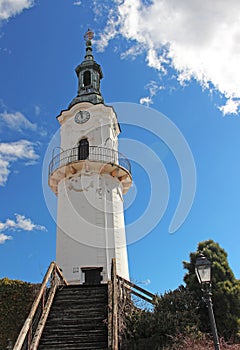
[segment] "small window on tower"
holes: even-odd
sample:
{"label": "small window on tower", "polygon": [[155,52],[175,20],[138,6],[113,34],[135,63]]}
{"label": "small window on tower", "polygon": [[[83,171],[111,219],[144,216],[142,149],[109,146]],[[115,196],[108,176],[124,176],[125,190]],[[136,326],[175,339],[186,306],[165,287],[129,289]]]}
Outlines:
{"label": "small window on tower", "polygon": [[83,77],[83,81],[84,87],[90,86],[91,84],[91,72],[89,71],[85,71]]}

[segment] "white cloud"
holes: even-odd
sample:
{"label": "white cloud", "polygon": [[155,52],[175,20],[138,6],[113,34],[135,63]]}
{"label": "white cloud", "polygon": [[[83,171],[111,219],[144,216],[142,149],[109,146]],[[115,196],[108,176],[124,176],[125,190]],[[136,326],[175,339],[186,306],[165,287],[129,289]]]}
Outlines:
{"label": "white cloud", "polygon": [[7,181],[10,172],[9,168],[10,164],[10,162],[2,158],[1,153],[0,155],[0,186],[4,186]]}
{"label": "white cloud", "polygon": [[35,149],[33,148],[37,145],[36,144],[30,141],[26,140],[19,140],[19,141],[7,143],[0,143],[0,155],[8,159],[15,159],[19,158],[20,159],[24,159],[35,160],[39,158],[39,156],[35,153]]}
{"label": "white cloud", "polygon": [[35,115],[38,116],[40,115],[41,109],[40,107],[36,105],[35,108]]}
{"label": "white cloud", "polygon": [[151,282],[151,280],[149,279],[147,279],[141,283],[144,285],[149,285]]}
{"label": "white cloud", "polygon": [[30,220],[32,219],[27,218],[23,215],[17,214],[15,214],[16,220],[14,224],[14,228],[23,230],[28,231],[38,230],[43,231],[47,231],[45,226],[40,225],[36,224],[35,224]]}
{"label": "white cloud", "polygon": [[[97,43],[100,50],[104,50],[110,40],[120,34],[133,45],[140,45],[145,51],[147,64],[165,74],[169,68],[174,68],[180,85],[192,79],[197,81],[205,88],[214,88],[227,98],[233,99],[240,96],[240,72],[239,68],[240,56],[240,0],[218,1],[200,0],[153,0],[147,4],[140,0],[125,0],[121,1],[115,0],[114,5],[109,12],[108,22]],[[127,53],[132,54],[129,48]]]}
{"label": "white cloud", "polygon": [[224,116],[229,114],[233,114],[237,115],[239,110],[240,104],[240,100],[238,100],[228,99],[225,105],[219,107],[219,109],[223,114]]}
{"label": "white cloud", "polygon": [[124,59],[129,58],[133,60],[138,56],[142,54],[144,52],[143,48],[139,45],[133,45],[133,46],[126,50],[125,52],[121,53],[121,58]]}
{"label": "white cloud", "polygon": [[40,157],[36,154],[35,150],[36,144],[31,142],[27,140],[19,140],[21,141],[6,143],[0,143],[0,186],[4,186],[6,184],[10,171],[11,164],[19,160],[25,160],[29,166],[29,162],[34,162]]}
{"label": "white cloud", "polygon": [[150,104],[154,104],[153,103],[152,99],[148,96],[140,98],[139,103],[143,105],[145,105],[149,107]]}
{"label": "white cloud", "polygon": [[4,244],[7,240],[11,240],[12,238],[13,237],[0,233],[0,244]]}
{"label": "white cloud", "polygon": [[34,1],[32,0],[0,0],[0,20],[6,20],[13,16],[14,16],[21,13],[24,9],[27,9],[33,6]]}
{"label": "white cloud", "polygon": [[75,1],[73,4],[73,5],[78,6],[80,6],[82,3],[80,0],[79,1]]}
{"label": "white cloud", "polygon": [[11,113],[3,112],[4,113],[0,113],[0,126],[6,126],[11,129],[17,131],[21,131],[25,129],[30,129],[28,130],[36,131],[37,127],[37,124],[32,123],[20,112]]}
{"label": "white cloud", "polygon": [[[106,27],[102,34],[101,35],[100,40],[96,41],[97,47],[100,52],[103,52],[104,50],[107,46],[109,41],[115,37],[118,33],[117,26],[118,28],[119,21],[117,17],[117,14],[114,9],[110,9],[109,11],[109,15]],[[98,3],[96,0],[94,10],[95,11],[95,15],[98,15],[99,10],[98,7]]]}
{"label": "white cloud", "polygon": [[160,85],[157,84],[156,81],[150,81],[145,87],[149,92],[149,96],[144,97],[140,98],[139,103],[142,104],[143,104],[149,107],[150,104],[153,104],[153,98],[157,93],[159,90],[163,90],[164,88],[164,86]]}
{"label": "white cloud", "polygon": [[27,218],[23,215],[19,214],[15,214],[15,219],[13,220],[8,218],[5,222],[0,222],[0,244],[4,244],[6,240],[8,240],[12,239],[12,237],[4,234],[3,232],[8,231],[28,231],[28,232],[37,230],[40,231],[47,231],[46,227],[45,226],[33,223],[31,219]]}
{"label": "white cloud", "polygon": [[[45,137],[47,136],[47,131],[43,126],[39,125],[36,124],[38,123],[33,123],[25,116],[20,112],[19,111],[11,113],[10,113],[6,111],[7,107],[5,106],[1,100],[0,101],[0,107],[1,107],[6,110],[5,111],[0,113],[0,132],[2,132],[7,128],[17,132],[26,132],[26,130],[31,130],[29,131],[37,132],[40,136]],[[39,116],[41,112],[41,108],[40,107],[36,105],[34,108],[34,112],[35,116]]]}
{"label": "white cloud", "polygon": [[145,279],[147,280],[140,281],[136,281],[137,284],[144,285],[148,285],[152,282],[151,281],[150,279]]}

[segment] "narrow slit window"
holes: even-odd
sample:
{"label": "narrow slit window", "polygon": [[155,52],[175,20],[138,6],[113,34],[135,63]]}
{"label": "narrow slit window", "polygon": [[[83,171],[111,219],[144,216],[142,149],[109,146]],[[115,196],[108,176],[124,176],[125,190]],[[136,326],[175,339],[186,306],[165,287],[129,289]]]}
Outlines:
{"label": "narrow slit window", "polygon": [[83,77],[83,83],[85,87],[88,86],[92,85],[91,84],[91,72],[89,71],[85,71]]}

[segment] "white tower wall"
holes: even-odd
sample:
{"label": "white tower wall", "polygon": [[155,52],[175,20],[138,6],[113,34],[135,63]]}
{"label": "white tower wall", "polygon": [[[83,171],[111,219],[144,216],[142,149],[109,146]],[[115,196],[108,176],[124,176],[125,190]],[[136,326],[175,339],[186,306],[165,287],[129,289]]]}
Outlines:
{"label": "white tower wall", "polygon": [[[58,118],[61,128],[61,152],[52,159],[49,168],[49,185],[58,197],[57,232],[57,247],[56,260],[66,279],[71,283],[83,282],[81,267],[88,273],[87,283],[100,282],[97,274],[102,270],[103,283],[109,280],[111,276],[111,266],[112,258],[116,259],[117,274],[129,280],[126,240],[123,207],[123,195],[128,191],[132,181],[129,161],[118,153],[118,137],[120,130],[116,115],[112,107],[104,105],[100,89],[100,81],[103,76],[101,68],[94,59],[92,52],[92,44],[93,32],[89,29],[84,37],[86,41],[86,54],[83,61],[75,70],[78,77],[78,90],[77,95],[71,102],[67,110],[61,112]],[[97,268],[89,272],[89,268]]]}
{"label": "white tower wall", "polygon": [[[116,258],[117,273],[124,278],[129,279],[123,205],[123,193],[132,181],[123,169],[118,168],[117,137],[120,131],[115,113],[113,109],[102,104],[94,105],[87,102],[82,102],[75,105],[69,110],[62,112],[58,119],[61,125],[61,150],[64,155],[59,161],[59,165],[50,180],[50,186],[54,187],[58,197],[57,238],[57,252],[56,257],[57,263],[62,270],[65,277],[69,282],[76,283],[84,281],[81,272],[81,267],[103,267],[103,281],[110,279],[112,258]],[[79,141],[84,138],[88,139],[91,158],[79,161],[76,157]],[[82,124],[75,123],[75,115],[80,110],[90,112],[90,119]],[[66,166],[68,156],[71,163]],[[121,171],[124,176],[117,176]]]}
{"label": "white tower wall", "polygon": [[83,172],[76,175],[69,179],[63,179],[59,185],[58,202],[57,252],[57,264],[62,268],[64,275],[68,281],[80,280],[80,267],[103,267],[103,280],[106,281],[110,278],[112,258],[116,258],[117,266],[117,273],[123,277],[128,279],[128,267],[124,224],[123,215],[123,205],[121,197],[121,185],[118,181],[114,181],[107,175],[100,175],[96,173]]}

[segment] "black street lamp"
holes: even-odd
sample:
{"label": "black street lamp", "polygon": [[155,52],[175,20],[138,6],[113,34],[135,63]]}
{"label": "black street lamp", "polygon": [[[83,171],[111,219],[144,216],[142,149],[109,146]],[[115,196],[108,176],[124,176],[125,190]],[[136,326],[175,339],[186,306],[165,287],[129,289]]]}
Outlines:
{"label": "black street lamp", "polygon": [[195,268],[195,272],[197,276],[198,280],[202,287],[202,291],[205,293],[204,298],[203,298],[206,303],[208,308],[211,327],[213,335],[215,350],[220,350],[220,348],[217,330],[216,324],[214,316],[213,310],[211,287],[211,263],[202,253],[200,254],[199,254],[196,260]]}

